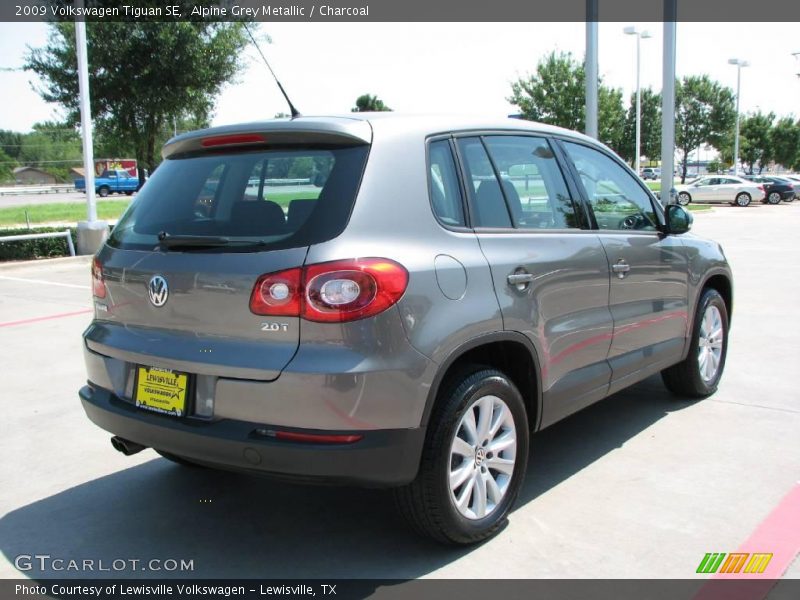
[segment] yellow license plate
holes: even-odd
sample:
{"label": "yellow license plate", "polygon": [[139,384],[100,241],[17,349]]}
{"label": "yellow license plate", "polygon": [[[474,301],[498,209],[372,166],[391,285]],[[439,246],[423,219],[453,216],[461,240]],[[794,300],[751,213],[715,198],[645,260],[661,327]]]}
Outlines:
{"label": "yellow license plate", "polygon": [[165,369],[139,366],[137,369],[136,386],[134,398],[136,406],[145,409],[164,414],[169,414],[175,416],[183,416],[186,411],[186,404],[187,390],[189,378],[187,374]]}

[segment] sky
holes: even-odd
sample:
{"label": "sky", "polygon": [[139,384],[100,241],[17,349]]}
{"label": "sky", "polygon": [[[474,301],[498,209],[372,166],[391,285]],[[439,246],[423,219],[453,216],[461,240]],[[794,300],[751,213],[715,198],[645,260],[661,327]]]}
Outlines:
{"label": "sky", "polygon": [[[570,52],[581,60],[585,50],[585,23],[260,23],[260,32],[269,35],[273,43],[261,46],[296,107],[306,115],[349,112],[359,94],[377,94],[391,109],[414,113],[457,113],[502,116],[517,112],[506,100],[512,82],[535,71],[537,61],[553,50]],[[736,58],[748,60],[751,66],[742,70],[741,112],[759,110],[800,117],[800,60],[792,54],[800,51],[798,23],[679,23],[677,27],[677,76],[706,74],[735,90],[737,69],[727,59]],[[0,24],[0,128],[28,132],[36,122],[60,117],[59,109],[42,101],[34,89],[40,83],[33,73],[5,70],[20,67],[27,46],[40,47],[47,42],[48,26],[38,23]],[[661,88],[663,29],[662,23],[600,23],[599,28],[599,68],[604,84],[623,89],[626,100],[635,89],[635,36],[625,35],[622,29],[630,24],[649,31],[654,37],[641,41],[641,87]],[[216,103],[213,126],[267,118],[289,110],[257,53],[250,47],[245,56],[246,67],[235,82],[225,86]]]}

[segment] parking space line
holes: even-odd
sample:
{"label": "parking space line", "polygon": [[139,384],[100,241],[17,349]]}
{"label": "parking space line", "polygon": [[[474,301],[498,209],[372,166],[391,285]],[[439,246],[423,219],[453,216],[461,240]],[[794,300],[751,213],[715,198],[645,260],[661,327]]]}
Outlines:
{"label": "parking space line", "polygon": [[31,283],[43,285],[48,285],[78,289],[83,289],[88,290],[92,288],[87,285],[72,284],[36,279],[24,278],[0,275],[0,280],[4,280],[27,283]]}
{"label": "parking space line", "polygon": [[43,321],[67,317],[86,314],[94,312],[94,309],[83,309],[83,310],[57,314],[14,321],[4,322],[0,323],[0,328],[5,327],[21,325]]}
{"label": "parking space line", "polygon": [[6,280],[18,282],[39,284],[44,285],[48,285],[71,288],[88,290],[92,288],[86,285],[72,284],[57,282],[35,279],[22,278],[0,275],[0,280]]}
{"label": "parking space line", "polygon": [[[735,552],[728,554],[728,562],[707,581],[692,600],[762,600],[767,597],[772,589],[800,552],[800,481],[790,491],[759,525],[746,541]],[[722,562],[723,554],[718,560],[716,567]],[[732,579],[738,582],[723,581]]]}
{"label": "parking space line", "polygon": [[[760,524],[750,536],[735,552],[740,553],[770,553],[772,557],[764,570],[759,573],[765,579],[778,579],[792,563],[800,550],[800,481],[791,490]],[[729,579],[752,578],[752,574],[743,572],[737,573],[725,573],[719,572],[713,578],[718,579]]]}

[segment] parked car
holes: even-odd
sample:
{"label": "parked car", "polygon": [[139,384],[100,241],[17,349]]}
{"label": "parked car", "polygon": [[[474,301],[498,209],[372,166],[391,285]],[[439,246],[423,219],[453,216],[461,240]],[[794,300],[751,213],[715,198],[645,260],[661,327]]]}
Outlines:
{"label": "parked car", "polygon": [[800,175],[792,174],[782,174],[777,177],[786,180],[792,184],[794,188],[795,192],[793,199],[800,199]]}
{"label": "parked car", "polygon": [[710,203],[727,203],[743,207],[748,206],[753,200],[762,201],[766,196],[763,184],[751,182],[736,176],[727,176],[709,176],[701,177],[687,184],[676,185],[678,205],[686,205],[691,202]]}
{"label": "parked car", "polygon": [[[102,197],[106,197],[112,193],[131,195],[139,188],[139,179],[130,175],[126,170],[119,170],[105,171],[103,174],[95,178],[94,182],[96,193]],[[77,191],[85,191],[86,185],[84,178],[79,178],[75,180],[75,187]]]}
{"label": "parked car", "polygon": [[[88,382],[79,392],[84,410],[95,424],[111,433],[114,447],[128,456],[149,447],[175,463],[273,475],[303,481],[391,487],[404,516],[416,530],[444,543],[470,544],[499,532],[528,471],[529,434],[660,371],[666,387],[680,397],[702,398],[715,393],[725,365],[732,300],[732,274],[719,244],[687,233],[693,217],[677,204],[663,209],[637,175],[608,148],[577,132],[518,120],[483,120],[365,113],[336,117],[303,117],[197,131],[171,139],[163,149],[164,160],[92,262],[95,317],[83,336]],[[319,198],[281,196],[265,178],[271,170],[287,171],[312,163],[321,175]],[[260,178],[257,198],[245,193],[254,173]]]}
{"label": "parked car", "polygon": [[761,175],[755,175],[751,176],[744,176],[743,178],[749,181],[763,185],[765,190],[766,197],[762,202],[776,205],[782,201],[789,202],[793,201],[795,194],[795,189],[793,183],[789,180],[777,176]]}
{"label": "parked car", "polygon": [[661,178],[661,172],[660,168],[655,168],[647,167],[642,170],[641,177],[645,180],[657,180]]}

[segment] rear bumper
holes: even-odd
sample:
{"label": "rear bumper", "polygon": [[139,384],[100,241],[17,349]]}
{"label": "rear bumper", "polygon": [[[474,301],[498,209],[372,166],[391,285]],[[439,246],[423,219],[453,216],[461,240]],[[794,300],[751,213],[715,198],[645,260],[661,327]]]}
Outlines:
{"label": "rear bumper", "polygon": [[424,428],[389,430],[318,432],[322,433],[363,434],[362,440],[348,444],[318,444],[282,441],[256,433],[256,429],[286,429],[265,424],[227,419],[208,421],[193,419],[179,419],[143,411],[103,389],[85,386],[79,392],[83,407],[89,419],[104,430],[137,443],[184,457],[221,469],[265,474],[287,479],[318,483],[351,484],[379,487],[399,486],[412,481],[417,473],[425,435]]}

